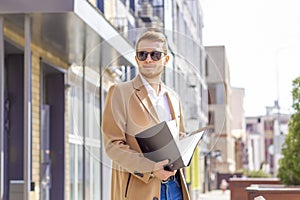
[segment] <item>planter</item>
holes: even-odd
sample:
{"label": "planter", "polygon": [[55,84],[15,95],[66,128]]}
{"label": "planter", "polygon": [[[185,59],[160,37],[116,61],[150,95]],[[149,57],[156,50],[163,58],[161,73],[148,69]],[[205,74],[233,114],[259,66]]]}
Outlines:
{"label": "planter", "polygon": [[248,196],[248,200],[252,200],[256,197],[261,196],[265,198],[267,200],[299,200],[300,198],[300,187],[292,186],[278,185],[260,184],[258,185],[252,185],[246,188],[246,189]]}
{"label": "planter", "polygon": [[248,193],[246,190],[247,187],[254,184],[269,184],[276,185],[281,184],[279,179],[277,178],[230,178],[229,181],[229,187],[231,195],[231,200],[243,200],[248,199]]}

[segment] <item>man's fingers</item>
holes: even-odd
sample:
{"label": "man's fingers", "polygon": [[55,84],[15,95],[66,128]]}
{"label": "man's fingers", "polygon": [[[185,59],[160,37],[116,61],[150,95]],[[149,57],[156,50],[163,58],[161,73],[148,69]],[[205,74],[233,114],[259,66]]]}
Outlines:
{"label": "man's fingers", "polygon": [[167,159],[162,161],[161,161],[155,164],[154,170],[159,170],[163,168],[163,167],[169,163],[169,160]]}
{"label": "man's fingers", "polygon": [[164,160],[160,162],[159,163],[163,166],[168,164],[169,162],[169,160],[167,159],[165,160]]}

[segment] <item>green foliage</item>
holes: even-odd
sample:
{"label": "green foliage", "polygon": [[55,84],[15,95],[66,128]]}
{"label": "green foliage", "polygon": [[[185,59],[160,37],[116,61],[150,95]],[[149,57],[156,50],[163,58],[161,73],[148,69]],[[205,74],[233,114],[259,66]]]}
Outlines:
{"label": "green foliage", "polygon": [[270,174],[266,173],[262,170],[259,170],[255,171],[245,171],[244,173],[247,177],[252,178],[268,178],[272,177]]}
{"label": "green foliage", "polygon": [[289,124],[289,132],[287,136],[283,145],[282,152],[284,157],[279,161],[279,167],[278,176],[283,184],[290,185],[300,185],[300,76],[293,81],[293,88],[292,92],[293,100],[293,104],[292,106],[295,112],[291,117]]}

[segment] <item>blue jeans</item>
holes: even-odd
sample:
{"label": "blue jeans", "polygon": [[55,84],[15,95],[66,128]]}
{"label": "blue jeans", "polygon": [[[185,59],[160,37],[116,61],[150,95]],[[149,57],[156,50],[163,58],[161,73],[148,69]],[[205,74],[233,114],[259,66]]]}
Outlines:
{"label": "blue jeans", "polygon": [[161,196],[160,200],[182,200],[182,194],[181,187],[179,183],[175,178],[174,180],[170,180],[166,183],[162,183],[161,186]]}

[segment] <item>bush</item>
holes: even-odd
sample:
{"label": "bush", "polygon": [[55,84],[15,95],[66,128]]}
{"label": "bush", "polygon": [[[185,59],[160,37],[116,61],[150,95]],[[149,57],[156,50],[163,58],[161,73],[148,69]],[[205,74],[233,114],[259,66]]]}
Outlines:
{"label": "bush", "polygon": [[292,106],[295,111],[296,112],[292,115],[288,125],[289,131],[282,148],[282,153],[284,157],[279,161],[279,167],[278,176],[283,184],[290,185],[300,185],[300,76],[293,81],[293,88],[292,92],[293,100],[293,104]]}
{"label": "bush", "polygon": [[262,170],[259,170],[255,171],[245,171],[244,173],[247,177],[252,178],[268,178],[272,177],[270,174],[266,173]]}

